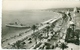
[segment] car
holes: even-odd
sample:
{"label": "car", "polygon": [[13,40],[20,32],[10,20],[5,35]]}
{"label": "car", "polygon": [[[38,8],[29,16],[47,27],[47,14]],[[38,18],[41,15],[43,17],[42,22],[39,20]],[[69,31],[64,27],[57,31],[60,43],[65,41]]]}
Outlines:
{"label": "car", "polygon": [[32,38],[28,38],[28,40],[32,40]]}
{"label": "car", "polygon": [[32,43],[31,39],[29,42],[28,40],[28,43]]}

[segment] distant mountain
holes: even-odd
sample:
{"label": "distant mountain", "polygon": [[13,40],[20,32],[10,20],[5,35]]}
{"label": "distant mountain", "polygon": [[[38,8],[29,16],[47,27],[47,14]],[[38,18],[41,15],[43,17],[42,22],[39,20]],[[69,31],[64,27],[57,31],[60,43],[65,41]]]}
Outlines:
{"label": "distant mountain", "polygon": [[[74,11],[73,10],[74,8],[52,8],[48,9],[45,10],[52,10],[54,11],[57,10],[63,10],[61,11],[66,10]],[[80,10],[80,6],[79,8],[76,9]]]}

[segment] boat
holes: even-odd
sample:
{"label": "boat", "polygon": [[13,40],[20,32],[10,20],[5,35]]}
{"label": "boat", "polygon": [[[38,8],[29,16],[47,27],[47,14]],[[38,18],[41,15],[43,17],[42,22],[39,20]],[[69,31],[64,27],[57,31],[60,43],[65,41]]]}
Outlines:
{"label": "boat", "polygon": [[6,27],[9,27],[12,28],[10,27],[15,28],[30,28],[30,27],[23,24],[17,23],[19,22],[13,22],[15,23],[10,23],[6,24]]}
{"label": "boat", "polygon": [[30,27],[18,25],[11,25],[7,24],[6,27],[10,27],[17,28],[28,28]]}

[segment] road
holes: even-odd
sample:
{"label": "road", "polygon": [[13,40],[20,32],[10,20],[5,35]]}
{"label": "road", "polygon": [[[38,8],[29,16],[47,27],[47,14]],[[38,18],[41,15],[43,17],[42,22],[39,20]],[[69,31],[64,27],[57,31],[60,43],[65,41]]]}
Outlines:
{"label": "road", "polygon": [[[16,38],[11,39],[3,43],[2,46],[3,48],[7,46],[9,42],[11,44],[12,44],[19,40],[21,40],[30,35],[34,33],[33,32],[32,30],[28,32],[23,34],[23,35]],[[38,28],[40,29],[36,30],[34,31],[36,32],[46,27],[47,26],[49,25],[45,25]]]}
{"label": "road", "polygon": [[[24,39],[24,38],[29,36],[34,33],[33,32],[32,30],[28,32],[23,34],[20,36],[16,38],[11,39],[3,43],[2,46],[3,48],[8,47],[8,43],[12,44],[15,43],[16,43],[16,41]],[[48,27],[48,24],[44,24],[44,25],[38,28],[39,29],[34,31],[37,32],[42,29],[46,27],[47,25]],[[57,19],[51,21],[53,21],[53,22]],[[51,19],[50,18],[50,20],[51,20]]]}
{"label": "road", "polygon": [[[33,32],[32,30],[28,32],[23,34],[23,35],[16,38],[11,39],[3,43],[2,45],[3,49],[5,47],[7,47],[8,43],[12,44],[19,40],[21,40],[28,36],[29,36],[34,33]],[[38,28],[39,29],[34,31],[36,32],[46,27],[47,26],[49,25],[47,24],[44,25]]]}

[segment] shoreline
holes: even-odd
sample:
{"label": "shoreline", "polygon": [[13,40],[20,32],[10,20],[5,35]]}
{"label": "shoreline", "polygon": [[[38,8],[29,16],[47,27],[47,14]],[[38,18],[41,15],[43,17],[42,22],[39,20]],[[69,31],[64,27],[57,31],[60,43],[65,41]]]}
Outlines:
{"label": "shoreline", "polygon": [[[42,29],[46,26],[48,25],[43,25],[45,26],[41,26],[43,27],[39,29]],[[19,38],[22,39],[24,38]],[[53,21],[55,21],[54,19]],[[26,37],[25,35],[24,37]],[[57,19],[57,18],[56,17],[56,19]],[[21,30],[21,32],[22,32],[22,31]],[[30,33],[29,32],[29,34],[30,34]],[[22,36],[23,36],[23,35],[22,34]],[[27,36],[28,36],[28,35],[27,34]],[[18,40],[19,40],[19,39],[18,38]],[[7,43],[7,42],[6,41],[6,43]],[[9,42],[8,41],[8,43],[9,43]],[[4,45],[3,44],[3,46],[4,46]]]}

